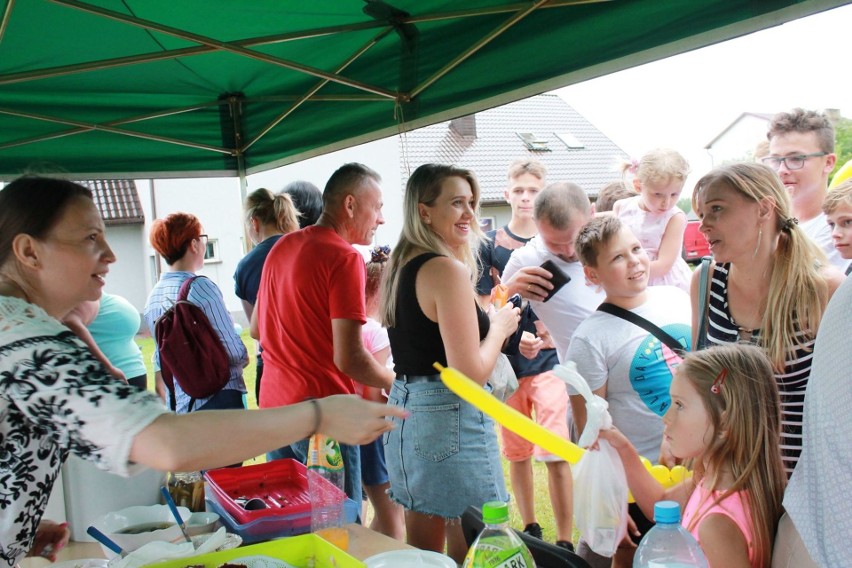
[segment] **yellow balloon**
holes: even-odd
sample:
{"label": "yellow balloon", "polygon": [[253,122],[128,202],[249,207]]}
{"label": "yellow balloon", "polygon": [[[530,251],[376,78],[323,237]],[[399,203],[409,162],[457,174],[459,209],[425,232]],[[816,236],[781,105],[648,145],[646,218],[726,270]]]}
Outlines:
{"label": "yellow balloon", "polygon": [[680,465],[675,465],[671,470],[671,478],[674,484],[678,484],[682,482],[687,478],[690,473],[684,466]]}
{"label": "yellow balloon", "polygon": [[571,463],[577,463],[586,450],[551,432],[517,411],[501,402],[476,383],[457,370],[450,368],[446,368],[436,363],[435,366],[440,372],[441,379],[448,388],[461,398],[492,418],[498,423],[520,436]]}
{"label": "yellow balloon", "polygon": [[667,467],[663,465],[659,464],[651,467],[650,472],[653,478],[665,488],[671,487],[673,485],[671,477],[671,473]]}
{"label": "yellow balloon", "polygon": [[644,466],[646,470],[650,471],[653,464],[652,463],[649,459],[643,456],[640,456],[640,460]]}
{"label": "yellow balloon", "polygon": [[837,171],[833,177],[828,189],[830,190],[834,188],[842,183],[848,179],[852,178],[852,159],[850,159]]}

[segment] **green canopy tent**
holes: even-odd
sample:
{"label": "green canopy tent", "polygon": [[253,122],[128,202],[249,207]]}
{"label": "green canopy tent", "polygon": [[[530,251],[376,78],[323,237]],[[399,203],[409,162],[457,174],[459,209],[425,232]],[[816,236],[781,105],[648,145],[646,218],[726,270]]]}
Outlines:
{"label": "green canopy tent", "polygon": [[465,114],[771,26],[846,3],[834,0],[553,0],[549,1],[453,0],[118,0],[0,0],[0,178],[9,179],[26,170],[59,170],[76,177],[133,177],[244,176],[330,151]]}

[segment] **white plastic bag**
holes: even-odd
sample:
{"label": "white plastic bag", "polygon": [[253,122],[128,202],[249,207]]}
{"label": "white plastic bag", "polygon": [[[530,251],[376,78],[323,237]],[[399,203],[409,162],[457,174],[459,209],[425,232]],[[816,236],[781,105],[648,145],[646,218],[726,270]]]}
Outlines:
{"label": "white plastic bag", "polygon": [[[626,535],[628,488],[622,462],[616,450],[605,440],[599,440],[599,450],[587,451],[573,470],[574,476],[574,514],[576,527],[590,548],[598,554],[609,557],[614,555],[619,544]],[[586,400],[587,423],[578,443],[581,447],[588,447],[597,439],[600,430],[613,426],[608,410],[608,404],[606,400],[592,393],[588,384],[576,370],[576,365],[571,361],[563,365],[556,365],[553,371],[562,380],[579,392]]]}
{"label": "white plastic bag", "polygon": [[499,399],[501,402],[505,402],[517,389],[519,385],[517,377],[508,358],[504,353],[499,353],[494,369],[488,380],[492,388],[492,395]]}
{"label": "white plastic bag", "polygon": [[574,469],[574,506],[575,526],[593,551],[608,558],[614,555],[619,544],[626,534],[628,490],[622,463],[617,451],[605,440],[599,440],[599,450],[586,452]]}

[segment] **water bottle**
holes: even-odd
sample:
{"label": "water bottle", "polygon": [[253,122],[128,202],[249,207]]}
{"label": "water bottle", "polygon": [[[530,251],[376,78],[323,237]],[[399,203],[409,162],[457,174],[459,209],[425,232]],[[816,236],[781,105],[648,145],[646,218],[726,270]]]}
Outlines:
{"label": "water bottle", "polygon": [[685,568],[690,567],[709,568],[705,556],[696,540],[680,523],[680,509],[678,503],[671,501],[660,501],[655,504],[654,511],[654,519],[656,524],[642,539],[634,555],[633,568]]}
{"label": "water bottle", "polygon": [[339,444],[334,440],[322,434],[316,434],[310,437],[307,464],[308,485],[311,503],[311,531],[324,538],[344,551],[348,548],[348,533],[344,526],[345,522],[344,508],[346,499],[344,482],[345,476],[343,459]]}
{"label": "water bottle", "polygon": [[485,503],[482,510],[485,527],[468,551],[463,564],[463,568],[534,568],[536,565],[528,548],[521,539],[508,525],[508,507],[506,503],[494,501]]}

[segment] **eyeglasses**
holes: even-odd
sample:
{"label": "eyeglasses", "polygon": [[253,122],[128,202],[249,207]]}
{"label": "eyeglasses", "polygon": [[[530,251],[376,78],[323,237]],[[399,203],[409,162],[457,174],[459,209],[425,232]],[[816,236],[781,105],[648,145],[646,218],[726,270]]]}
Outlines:
{"label": "eyeglasses", "polygon": [[782,157],[778,156],[770,156],[762,158],[762,163],[776,171],[780,170],[781,165],[783,162],[788,170],[798,170],[802,168],[808,158],[815,157],[820,157],[828,155],[827,151],[815,153],[798,155]]}
{"label": "eyeglasses", "polygon": [[207,244],[208,244],[209,238],[207,234],[202,234],[197,237],[197,239],[201,240],[205,248],[206,248]]}

